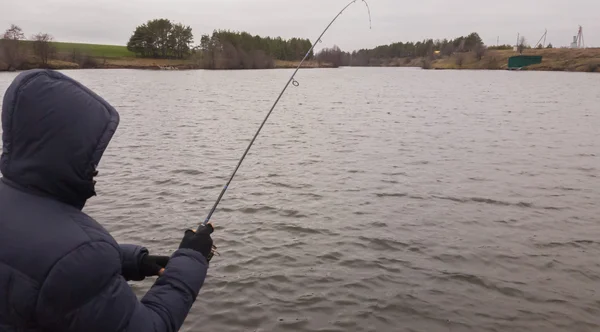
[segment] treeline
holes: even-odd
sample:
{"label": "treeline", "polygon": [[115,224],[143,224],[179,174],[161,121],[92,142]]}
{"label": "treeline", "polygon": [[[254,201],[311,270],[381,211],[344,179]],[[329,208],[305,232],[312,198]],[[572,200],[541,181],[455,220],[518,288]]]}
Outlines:
{"label": "treeline", "polygon": [[[244,32],[234,32],[226,30],[215,30],[212,35],[202,35],[201,42],[198,48],[200,61],[203,68],[212,69],[253,69],[272,68],[274,65],[274,60],[281,60],[294,61],[301,60],[312,47],[310,40],[294,38],[287,40],[280,38],[262,37]],[[311,51],[310,57],[314,56]]]}
{"label": "treeline", "polygon": [[[428,39],[417,42],[400,42],[379,46],[372,49],[363,49],[352,52],[344,52],[338,47],[326,48],[322,50],[316,55],[316,59],[321,62],[326,62],[338,66],[395,66],[405,64],[414,64],[414,59],[423,59],[424,65],[425,66],[436,58],[443,57],[455,56],[459,59],[464,59],[465,53],[473,53],[477,60],[481,60],[485,55],[488,50],[512,50],[514,46],[508,45],[486,46],[482,40],[478,33],[474,32],[466,36],[462,36],[454,39]],[[521,53],[526,49],[532,48],[522,36],[517,47],[517,51]],[[545,48],[554,48],[552,44],[548,44]],[[540,44],[535,48],[544,48],[544,46]]]}
{"label": "treeline", "polygon": [[449,56],[457,52],[476,52],[481,53],[485,50],[485,46],[482,40],[478,34],[474,32],[466,36],[462,36],[451,40],[446,39],[440,40],[427,39],[419,42],[400,42],[379,46],[372,49],[363,49],[352,52],[343,52],[336,46],[324,49],[317,54],[317,60],[332,63],[337,66],[381,66],[391,59],[404,58],[420,58],[433,57],[436,53],[445,56]]}
{"label": "treeline", "polygon": [[[15,70],[36,67],[48,67],[49,59],[56,59],[59,66],[72,65],[76,68],[107,67],[107,58],[133,57],[175,59],[186,59],[182,66],[186,68],[229,69],[251,69],[274,68],[276,60],[287,61],[300,61],[312,47],[311,40],[298,38],[284,39],[280,37],[273,38],[226,30],[215,30],[210,34],[202,35],[198,44],[194,44],[194,37],[191,27],[162,18],[150,20],[136,27],[132,34],[126,47],[115,46],[119,51],[107,55],[106,49],[90,48],[54,43],[52,36],[46,33],[39,33],[27,38],[19,26],[12,25],[0,37],[0,70]],[[310,53],[308,59],[317,60],[318,64],[312,62],[311,67],[320,66],[334,67],[345,66],[407,66],[422,65],[427,68],[435,59],[451,56],[461,63],[468,53],[472,53],[478,61],[483,58],[488,50],[506,50],[515,47],[510,45],[485,46],[478,33],[474,32],[468,35],[452,39],[427,39],[416,42],[399,42],[346,53],[336,46],[324,49],[316,54]],[[520,53],[530,47],[523,36],[518,42],[517,49]],[[280,63],[284,66],[293,66],[293,63]],[[109,45],[100,45],[109,48],[114,47]],[[57,53],[55,46],[61,48]],[[545,47],[536,43],[536,47]]]}
{"label": "treeline", "polygon": [[144,24],[137,26],[127,45],[127,49],[141,57],[160,58],[175,58],[182,59],[188,57],[191,52],[191,46],[193,42],[193,35],[191,27],[178,23],[174,23],[167,19],[153,19]]}
{"label": "treeline", "polygon": [[126,48],[140,57],[159,58],[193,59],[198,66],[209,69],[249,69],[270,68],[274,66],[274,60],[294,61],[302,59],[312,45],[309,39],[292,38],[288,40],[279,37],[275,38],[252,35],[246,32],[234,32],[227,30],[214,30],[212,35],[205,34],[201,36],[199,45],[193,46],[194,37],[191,27],[178,23],[174,23],[167,19],[153,19],[137,27],[131,36]]}

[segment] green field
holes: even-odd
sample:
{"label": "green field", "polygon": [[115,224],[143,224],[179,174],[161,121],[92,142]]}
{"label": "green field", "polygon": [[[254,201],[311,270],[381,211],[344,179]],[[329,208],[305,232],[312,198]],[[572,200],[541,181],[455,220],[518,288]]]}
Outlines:
{"label": "green field", "polygon": [[120,58],[127,57],[135,57],[134,53],[129,51],[126,46],[112,45],[86,44],[82,43],[51,42],[56,49],[57,52],[62,53],[66,53],[73,52],[73,50],[77,50],[83,54],[94,57]]}

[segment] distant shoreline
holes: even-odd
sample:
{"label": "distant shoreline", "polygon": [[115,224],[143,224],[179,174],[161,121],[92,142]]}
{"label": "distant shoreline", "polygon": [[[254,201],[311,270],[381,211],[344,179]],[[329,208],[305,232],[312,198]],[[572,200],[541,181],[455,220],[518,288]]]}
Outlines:
{"label": "distant shoreline", "polygon": [[[73,62],[58,60],[49,60],[47,65],[45,66],[33,59],[24,64],[22,70],[41,68],[46,68],[58,70],[65,70],[106,69],[129,69],[152,70],[193,70],[204,69],[202,66],[196,64],[192,61],[184,60],[156,59],[146,58],[104,58],[91,57],[92,63],[82,66]],[[304,62],[301,68],[305,69],[318,68],[336,68],[332,65],[327,63],[320,63],[314,60],[310,60]],[[300,61],[282,61],[276,60],[272,69],[295,68],[300,64]],[[207,70],[252,70],[250,69],[205,69]]]}
{"label": "distant shoreline", "polygon": [[[542,63],[524,67],[519,70],[528,71],[554,71],[577,72],[600,72],[600,48],[575,49],[561,48],[555,48],[551,49],[527,49],[522,53],[526,56],[542,56]],[[508,70],[508,59],[519,54],[511,50],[490,50],[478,61],[473,53],[467,53],[460,58],[455,54],[449,57],[445,57],[438,59],[434,59],[431,63],[431,69],[459,69],[482,70]]]}
{"label": "distant shoreline", "polygon": [[[203,69],[216,70],[233,70],[239,68],[235,67],[228,68],[230,64],[227,57],[216,59],[211,68],[207,68],[207,60],[196,54],[183,59],[139,57],[125,46],[59,42],[51,42],[47,43],[49,51],[46,64],[33,52],[33,42],[28,40],[20,40],[17,45],[13,45],[13,63],[9,66],[0,56],[0,71],[24,70],[38,68],[61,69],[125,69],[168,70]],[[263,55],[261,63],[252,65],[247,69],[296,68],[301,61],[291,61],[271,59]],[[335,68],[336,66],[326,61],[318,61],[314,59],[309,59],[303,63],[302,68]],[[17,48],[22,53],[16,56]]]}
{"label": "distant shoreline", "polygon": [[[442,70],[507,70],[508,57],[519,55],[513,50],[489,50],[479,61],[473,52],[461,53],[456,53],[450,56],[434,56],[430,58],[389,58],[379,59],[373,64],[364,67],[417,67],[425,69]],[[28,58],[20,69],[22,70],[46,67],[52,69],[132,69],[155,70],[180,70],[203,69],[201,65],[191,60],[142,58],[133,57],[103,56],[92,55],[79,63],[61,60],[49,60],[46,66],[41,65],[35,58]],[[522,70],[543,71],[596,72],[600,72],[600,48],[576,49],[558,48],[560,49],[527,49],[522,55],[537,55],[542,56],[542,63],[522,68]],[[301,68],[337,68],[334,65],[307,59]],[[300,61],[287,61],[275,60],[272,69],[295,68],[299,65]],[[211,70],[238,70],[236,69],[207,69]]]}

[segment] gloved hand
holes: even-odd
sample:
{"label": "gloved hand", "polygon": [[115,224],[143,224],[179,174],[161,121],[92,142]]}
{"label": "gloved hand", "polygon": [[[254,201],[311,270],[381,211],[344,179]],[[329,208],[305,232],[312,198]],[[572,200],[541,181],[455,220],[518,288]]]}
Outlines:
{"label": "gloved hand", "polygon": [[188,230],[186,231],[179,247],[180,249],[183,248],[191,249],[195,250],[199,252],[209,261],[213,258],[213,246],[213,241],[210,235],[214,230],[213,226],[210,223],[201,227],[200,231],[196,232],[192,230]]}
{"label": "gloved hand", "polygon": [[169,256],[161,256],[149,255],[147,254],[143,256],[139,266],[141,276],[142,275],[145,277],[158,276],[162,275],[162,273],[169,261]]}

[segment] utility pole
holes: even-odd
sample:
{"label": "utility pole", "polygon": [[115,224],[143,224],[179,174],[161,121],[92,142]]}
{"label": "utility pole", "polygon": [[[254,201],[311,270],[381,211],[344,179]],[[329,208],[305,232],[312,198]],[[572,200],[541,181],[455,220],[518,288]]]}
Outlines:
{"label": "utility pole", "polygon": [[[539,44],[540,45],[541,45],[543,49],[545,46],[546,38],[547,34],[547,30],[546,28],[545,32],[540,39],[536,44],[534,48],[537,48]],[[539,43],[543,40],[542,39],[544,40],[542,44]]]}
{"label": "utility pole", "polygon": [[545,29],[544,39],[543,46],[544,47],[546,47],[546,41],[547,33],[547,29]]}
{"label": "utility pole", "polygon": [[583,30],[582,26],[579,26],[578,34],[577,39],[577,47],[580,48],[585,48],[585,45],[583,35]]}

